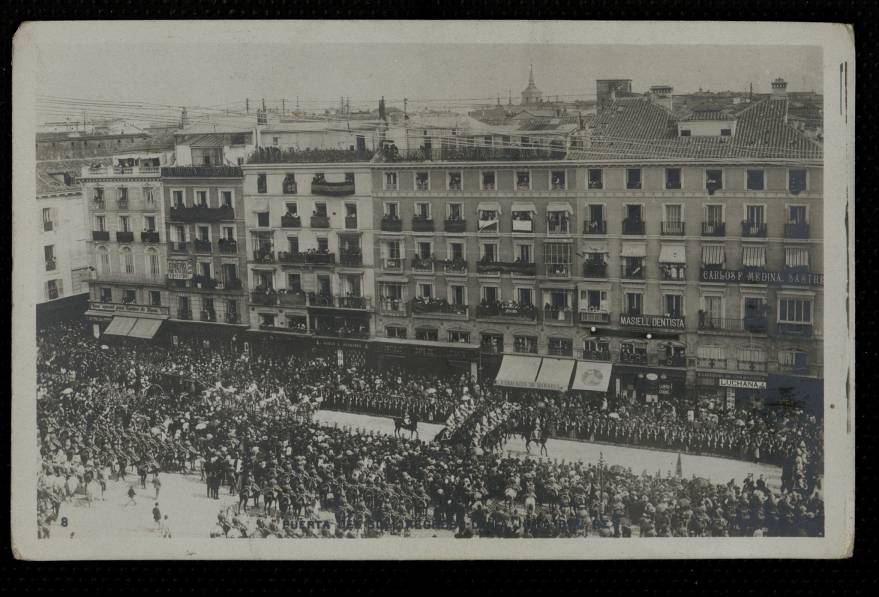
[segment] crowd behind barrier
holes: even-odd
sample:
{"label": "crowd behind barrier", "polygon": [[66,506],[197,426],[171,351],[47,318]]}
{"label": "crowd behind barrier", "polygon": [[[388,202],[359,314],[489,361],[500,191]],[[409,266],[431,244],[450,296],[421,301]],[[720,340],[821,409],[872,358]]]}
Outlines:
{"label": "crowd behind barrier", "polygon": [[[459,536],[547,537],[554,536],[723,536],[730,535],[815,536],[823,533],[823,502],[818,451],[807,449],[805,439],[794,443],[782,490],[770,489],[762,478],[725,484],[629,470],[613,465],[514,458],[499,453],[315,425],[310,416],[323,402],[361,395],[378,409],[414,408],[436,419],[451,413],[467,388],[472,400],[501,404],[501,394],[460,379],[439,380],[334,368],[321,359],[234,357],[187,346],[174,348],[102,346],[74,324],[46,328],[38,338],[38,428],[43,467],[37,490],[40,536],[48,536],[61,504],[83,487],[89,500],[111,482],[125,482],[132,468],[140,478],[161,472],[198,472],[205,480],[208,497],[217,499],[222,487],[238,495],[243,507],[220,511],[212,535],[220,537],[367,537],[390,533],[407,535],[415,529],[447,529]],[[513,410],[525,417],[564,415],[566,404],[562,399],[549,410],[542,396]],[[168,378],[198,381],[197,387],[167,389],[158,386]]]}

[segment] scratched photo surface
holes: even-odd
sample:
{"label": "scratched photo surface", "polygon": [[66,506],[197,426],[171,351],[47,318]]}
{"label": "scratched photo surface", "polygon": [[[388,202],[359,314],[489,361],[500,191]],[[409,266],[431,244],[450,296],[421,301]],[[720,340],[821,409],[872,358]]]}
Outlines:
{"label": "scratched photo surface", "polygon": [[[845,381],[829,382],[828,322],[836,321],[845,355],[847,315],[832,296],[844,292],[846,242],[832,213],[847,209],[825,174],[829,116],[840,120],[836,86],[849,71],[828,69],[823,43],[731,45],[576,44],[566,38],[486,42],[360,38],[343,42],[247,40],[237,31],[227,39],[209,33],[171,42],[124,36],[66,44],[45,37],[28,49],[36,55],[28,115],[26,196],[15,196],[29,228],[16,219],[16,244],[28,258],[29,394],[14,397],[34,412],[21,429],[35,473],[24,480],[28,536],[17,535],[24,557],[129,557],[110,548],[126,545],[146,556],[191,557],[302,557],[314,548],[331,557],[473,557],[515,544],[517,557],[538,557],[554,543],[588,557],[659,556],[665,540],[683,557],[739,537],[769,556],[772,538],[845,554],[844,523],[828,531],[828,430],[846,428]],[[825,272],[835,268],[840,292],[825,293]]]}

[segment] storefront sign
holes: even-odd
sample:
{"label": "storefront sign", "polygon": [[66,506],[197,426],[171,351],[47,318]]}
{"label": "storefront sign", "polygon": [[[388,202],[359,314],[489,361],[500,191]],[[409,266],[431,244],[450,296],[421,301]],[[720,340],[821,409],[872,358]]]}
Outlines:
{"label": "storefront sign", "polygon": [[191,279],[193,275],[192,268],[192,263],[189,261],[175,260],[167,261],[168,269],[168,273],[167,275],[169,279],[184,280]]}
{"label": "storefront sign", "polygon": [[620,315],[620,325],[630,327],[642,327],[668,329],[685,329],[685,322],[684,318],[668,317],[652,315]]}
{"label": "storefront sign", "polygon": [[701,269],[701,282],[708,282],[758,284],[791,285],[804,286],[823,286],[823,274],[811,272],[776,272],[745,270],[729,270]]}
{"label": "storefront sign", "polygon": [[385,354],[434,358],[469,361],[473,359],[476,355],[476,349],[466,350],[410,344],[402,344],[378,343],[378,349]]}
{"label": "storefront sign", "polygon": [[736,379],[718,378],[718,386],[722,387],[744,389],[766,390],[768,382],[759,380]]}
{"label": "storefront sign", "polygon": [[366,348],[364,343],[348,340],[321,338],[314,338],[314,346],[317,347],[338,350],[346,349],[351,350],[363,350]]}
{"label": "storefront sign", "polygon": [[169,307],[131,304],[91,302],[90,309],[97,311],[120,312],[140,314],[150,314],[167,316],[169,313]]}

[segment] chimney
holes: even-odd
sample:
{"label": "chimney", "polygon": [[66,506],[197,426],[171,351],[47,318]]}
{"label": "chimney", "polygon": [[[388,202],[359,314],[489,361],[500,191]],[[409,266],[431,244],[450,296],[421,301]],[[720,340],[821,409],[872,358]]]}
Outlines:
{"label": "chimney", "polygon": [[772,89],[771,99],[785,99],[787,96],[787,84],[785,80],[779,77],[772,81],[771,85]]}
{"label": "chimney", "polygon": [[673,87],[668,85],[655,85],[650,87],[650,93],[651,101],[664,107],[667,111],[671,112],[673,108]]}

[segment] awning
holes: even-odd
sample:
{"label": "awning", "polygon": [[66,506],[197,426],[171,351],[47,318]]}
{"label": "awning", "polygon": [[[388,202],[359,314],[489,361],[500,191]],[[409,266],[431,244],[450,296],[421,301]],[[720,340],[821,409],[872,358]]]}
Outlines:
{"label": "awning", "polygon": [[477,207],[477,211],[495,211],[499,215],[502,213],[501,208],[499,203],[495,202],[480,202]]}
{"label": "awning", "polygon": [[789,247],[785,249],[785,263],[788,268],[809,268],[809,256],[808,249],[804,247]]}
{"label": "awning", "polygon": [[548,202],[546,209],[547,212],[564,212],[569,214],[573,213],[572,207],[568,203],[560,202]]}
{"label": "awning", "polygon": [[612,369],[612,363],[606,362],[578,361],[572,388],[574,390],[604,392],[608,390]]}
{"label": "awning", "polygon": [[674,244],[662,243],[658,262],[661,263],[686,264],[686,259],[685,248],[684,244]]}
{"label": "awning", "polygon": [[646,249],[646,243],[628,242],[624,242],[622,246],[621,256],[626,257],[646,257],[647,254]]}
{"label": "awning", "polygon": [[607,241],[590,241],[592,242],[587,242],[584,249],[584,253],[589,254],[593,254],[597,253],[604,254],[609,254],[609,249]]}
{"label": "awning", "polygon": [[568,390],[570,386],[572,372],[574,368],[575,361],[565,359],[543,358],[536,384],[537,389],[543,389],[563,392]]}
{"label": "awning", "polygon": [[511,212],[526,212],[535,213],[537,212],[536,208],[534,204],[529,202],[513,202],[511,208]]}
{"label": "awning", "polygon": [[723,245],[703,245],[702,259],[703,265],[723,265],[725,260],[725,250]]}
{"label": "awning", "polygon": [[147,339],[152,339],[158,331],[163,321],[159,319],[150,319],[138,318],[133,327],[128,334],[128,336],[133,337]]}
{"label": "awning", "polygon": [[765,267],[766,263],[766,250],[765,246],[744,246],[743,251],[742,260],[743,266],[747,267],[760,268]]}
{"label": "awning", "polygon": [[495,386],[527,388],[536,388],[535,381],[540,370],[541,360],[539,357],[534,357],[510,355],[504,355],[501,366],[495,379]]}
{"label": "awning", "polygon": [[134,326],[137,321],[136,318],[117,316],[112,319],[112,320],[104,332],[104,334],[123,336],[127,336]]}

